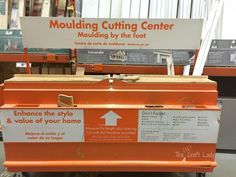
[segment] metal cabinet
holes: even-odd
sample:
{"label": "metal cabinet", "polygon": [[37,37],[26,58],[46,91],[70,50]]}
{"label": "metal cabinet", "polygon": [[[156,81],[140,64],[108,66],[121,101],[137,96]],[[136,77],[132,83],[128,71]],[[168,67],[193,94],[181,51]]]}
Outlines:
{"label": "metal cabinet", "polygon": [[219,149],[232,150],[236,150],[236,113],[235,115],[236,107],[236,98],[220,98],[220,101],[222,105],[222,114],[220,122],[220,128],[219,132],[217,148]]}

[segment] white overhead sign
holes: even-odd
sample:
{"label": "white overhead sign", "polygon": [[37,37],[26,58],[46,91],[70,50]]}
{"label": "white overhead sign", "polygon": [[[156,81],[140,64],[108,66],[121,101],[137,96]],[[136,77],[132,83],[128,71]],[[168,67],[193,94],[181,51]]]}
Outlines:
{"label": "white overhead sign", "polygon": [[196,19],[186,20],[188,19],[108,19],[92,19],[88,18],[84,19],[80,18],[61,18],[51,17],[47,18],[37,17],[21,17],[21,26],[23,34],[23,41],[24,47],[33,48],[59,48],[102,49],[194,49],[199,48],[202,26],[202,20]]}

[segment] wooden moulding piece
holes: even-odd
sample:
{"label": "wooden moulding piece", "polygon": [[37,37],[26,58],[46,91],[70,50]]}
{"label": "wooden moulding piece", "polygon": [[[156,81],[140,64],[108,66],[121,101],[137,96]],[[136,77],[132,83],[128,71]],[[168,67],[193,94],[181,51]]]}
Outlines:
{"label": "wooden moulding piece", "polygon": [[58,97],[58,107],[75,107],[74,102],[73,96],[63,95],[65,94],[59,94]]}
{"label": "wooden moulding piece", "polygon": [[5,83],[12,82],[72,82],[76,83],[80,82],[87,83],[92,83],[101,81],[105,79],[109,78],[109,76],[105,75],[100,76],[102,75],[96,76],[97,75],[92,76],[88,75],[81,76],[71,75],[39,75],[35,74],[27,75],[24,74],[20,75],[16,75],[12,78],[5,81]]}
{"label": "wooden moulding piece", "polygon": [[127,82],[145,83],[216,83],[213,81],[209,80],[207,76],[183,76],[177,75],[173,76],[155,75],[114,75],[113,78]]}

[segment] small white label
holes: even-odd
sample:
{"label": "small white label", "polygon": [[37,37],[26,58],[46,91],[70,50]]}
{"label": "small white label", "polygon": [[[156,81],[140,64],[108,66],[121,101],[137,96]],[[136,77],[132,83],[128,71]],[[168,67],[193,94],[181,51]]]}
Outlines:
{"label": "small white label", "polygon": [[84,115],[83,110],[69,109],[63,109],[59,110],[55,109],[7,109],[1,111],[1,121],[3,129],[3,138],[4,142],[84,142]]}
{"label": "small white label", "polygon": [[218,134],[219,127],[220,111],[216,111],[208,110],[210,111],[196,110],[139,110],[138,131],[138,142],[182,142],[187,143],[185,142],[194,143],[216,143]]}
{"label": "small white label", "polygon": [[[16,64],[16,68],[26,68],[27,66],[28,65],[24,62],[17,62]],[[29,64],[30,66],[31,68],[31,63]]]}

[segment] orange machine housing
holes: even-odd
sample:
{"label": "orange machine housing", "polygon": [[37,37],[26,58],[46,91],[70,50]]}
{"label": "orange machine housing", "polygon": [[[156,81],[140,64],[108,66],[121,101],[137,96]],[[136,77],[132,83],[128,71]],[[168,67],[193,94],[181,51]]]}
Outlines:
{"label": "orange machine housing", "polygon": [[[63,110],[69,108],[57,107],[58,95],[61,94],[72,96],[76,107],[70,109],[84,109],[84,125],[93,127],[100,126],[102,119],[94,119],[100,116],[111,110],[128,120],[124,124],[124,126],[136,127],[137,132],[137,124],[138,110],[219,110],[217,103],[218,92],[216,83],[207,79],[207,77],[163,76],[115,76],[111,78],[107,76],[28,76],[24,75],[5,81],[4,86],[1,110],[23,109],[27,110],[34,109],[48,109]],[[85,134],[85,138],[84,142],[4,142],[6,158],[4,164],[9,171],[38,171],[121,171],[170,172],[211,172],[216,165],[215,159],[216,143],[193,143],[171,142],[137,142],[137,134],[134,133],[129,139],[116,139],[116,137],[109,139],[93,139],[89,134]],[[186,154],[191,152],[190,156],[179,157],[175,155],[178,151]],[[197,157],[193,155],[195,152],[209,155]]]}

